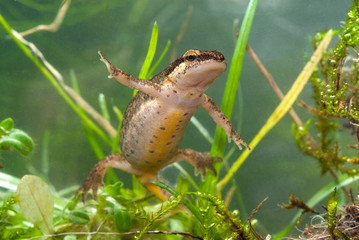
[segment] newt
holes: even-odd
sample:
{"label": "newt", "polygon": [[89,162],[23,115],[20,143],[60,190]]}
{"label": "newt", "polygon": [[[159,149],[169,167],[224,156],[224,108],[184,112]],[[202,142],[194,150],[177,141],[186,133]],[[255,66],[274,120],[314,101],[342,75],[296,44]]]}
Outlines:
{"label": "newt", "polygon": [[151,181],[159,178],[159,171],[166,166],[181,160],[185,160],[194,166],[197,172],[201,172],[204,177],[207,169],[216,174],[213,162],[222,160],[216,157],[212,157],[207,153],[203,153],[190,149],[179,149],[180,143],[191,118],[199,107],[204,108],[218,125],[223,128],[228,136],[242,149],[241,145],[251,149],[241,138],[228,119],[211,98],[203,92],[225,71],[227,65],[223,54],[219,51],[209,51],[189,50],[172,63],[164,70],[149,80],[139,79],[117,68],[99,51],[101,58],[110,74],[109,78],[114,78],[123,85],[139,91],[130,102],[125,111],[120,132],[120,148],[122,153],[110,154],[96,164],[76,194],[83,193],[82,201],[91,189],[96,200],[98,188],[103,185],[103,179],[108,167],[114,167],[135,175],[146,188],[160,199],[164,201],[170,196]]}

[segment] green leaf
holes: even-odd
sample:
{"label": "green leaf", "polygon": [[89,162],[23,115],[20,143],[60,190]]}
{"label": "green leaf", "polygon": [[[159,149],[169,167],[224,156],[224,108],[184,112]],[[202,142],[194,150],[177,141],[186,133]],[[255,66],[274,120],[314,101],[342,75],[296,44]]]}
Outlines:
{"label": "green leaf", "polygon": [[113,197],[118,196],[122,189],[123,189],[123,184],[124,186],[123,182],[119,181],[115,182],[114,184],[106,185],[104,191],[109,194],[109,195]]}
{"label": "green leaf", "polygon": [[48,234],[52,233],[53,229],[53,224],[52,215],[54,211],[54,202],[53,197],[47,184],[37,176],[29,175],[25,175],[21,180],[18,186],[16,194],[21,211],[22,215],[29,221],[38,226],[44,234]]}
{"label": "green leaf", "polygon": [[77,239],[76,235],[68,235],[64,237],[64,240],[77,240],[78,238]]}
{"label": "green leaf", "polygon": [[179,176],[177,183],[176,191],[181,193],[183,194],[189,191],[190,184],[188,180],[184,177],[183,176]]}
{"label": "green leaf", "polygon": [[13,120],[10,118],[8,118],[4,120],[0,123],[0,136],[4,134],[2,132],[10,131],[13,128],[14,124]]}
{"label": "green leaf", "polygon": [[130,215],[128,211],[125,207],[121,206],[115,206],[113,207],[114,213],[115,225],[119,232],[124,233],[122,232],[127,232],[130,230],[131,224],[131,220]]}
{"label": "green leaf", "polygon": [[79,224],[83,225],[88,223],[90,219],[90,218],[86,212],[78,210],[73,210],[75,211],[71,211],[69,217],[71,221],[77,224]]}
{"label": "green leaf", "polygon": [[132,187],[133,191],[137,196],[141,197],[145,197],[146,195],[147,190],[146,189],[141,183],[135,175],[132,175]]}
{"label": "green leaf", "polygon": [[12,130],[8,136],[2,136],[0,139],[0,149],[3,150],[9,150],[13,148],[20,152],[21,154],[25,155],[29,155],[33,149],[33,141],[30,136],[29,136],[24,132],[22,130],[16,129],[12,129]]}

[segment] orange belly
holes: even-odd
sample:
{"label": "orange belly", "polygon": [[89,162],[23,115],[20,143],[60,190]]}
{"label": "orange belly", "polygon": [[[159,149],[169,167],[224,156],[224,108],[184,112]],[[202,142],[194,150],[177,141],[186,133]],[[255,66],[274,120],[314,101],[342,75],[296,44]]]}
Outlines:
{"label": "orange belly", "polygon": [[121,143],[122,152],[128,162],[132,164],[135,168],[149,172],[155,172],[167,165],[176,153],[185,130],[190,119],[195,111],[182,108],[169,106],[163,103],[154,100],[152,101],[148,101],[137,109],[136,113],[133,114],[131,119],[123,129],[124,130]]}

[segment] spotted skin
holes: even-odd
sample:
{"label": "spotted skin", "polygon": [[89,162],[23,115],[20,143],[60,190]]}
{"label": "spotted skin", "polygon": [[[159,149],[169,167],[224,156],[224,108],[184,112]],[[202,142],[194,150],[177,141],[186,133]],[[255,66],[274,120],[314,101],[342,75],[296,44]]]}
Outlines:
{"label": "spotted skin", "polygon": [[[156,172],[168,164],[169,159],[172,159],[176,153],[186,127],[190,119],[189,114],[183,109],[179,109],[166,106],[166,104],[156,100],[150,100],[145,103],[139,108],[137,113],[132,116],[130,123],[130,127],[124,128],[120,136],[120,147],[127,160],[137,169],[152,172]],[[157,108],[160,113],[151,114],[153,108]],[[132,149],[136,149],[135,151],[131,152]]]}
{"label": "spotted skin", "polygon": [[124,114],[120,135],[120,147],[123,154],[111,154],[96,164],[76,194],[83,192],[83,201],[88,191],[92,190],[95,199],[98,187],[102,185],[102,179],[108,167],[115,167],[136,175],[144,186],[162,200],[166,200],[169,196],[150,181],[159,179],[158,173],[162,168],[177,161],[184,160],[190,163],[196,168],[196,172],[201,172],[203,177],[208,169],[216,174],[212,164],[222,159],[209,156],[209,154],[197,152],[191,149],[178,149],[186,128],[192,116],[199,107],[204,108],[219,126],[223,128],[229,137],[233,139],[240,149],[242,145],[249,147],[235,130],[228,119],[220,110],[211,98],[203,92],[225,71],[226,65],[224,57],[219,51],[209,51],[189,50],[170,65],[163,71],[148,81],[136,78],[117,68],[108,61],[100,51],[99,53],[110,74],[109,78],[114,78],[121,83],[131,88],[139,90],[128,106]]}

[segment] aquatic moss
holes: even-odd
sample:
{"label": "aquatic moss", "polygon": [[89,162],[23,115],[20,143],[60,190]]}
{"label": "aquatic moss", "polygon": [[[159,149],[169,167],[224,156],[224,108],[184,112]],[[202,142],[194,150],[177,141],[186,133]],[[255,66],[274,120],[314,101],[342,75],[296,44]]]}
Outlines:
{"label": "aquatic moss", "polygon": [[[336,30],[339,40],[334,47],[327,52],[322,59],[317,70],[312,74],[311,79],[315,107],[308,106],[304,103],[301,104],[315,117],[314,128],[316,139],[312,138],[310,134],[310,119],[304,127],[294,126],[294,134],[300,149],[306,154],[318,160],[322,170],[322,175],[328,171],[339,170],[339,172],[357,175],[358,173],[357,167],[359,163],[358,151],[344,151],[345,144],[339,140],[339,134],[353,134],[352,141],[346,147],[351,150],[359,150],[358,140],[359,134],[359,130],[358,126],[359,120],[359,100],[358,96],[359,92],[359,65],[358,56],[359,34],[359,0],[354,0],[352,6],[348,12],[345,24],[341,29]],[[323,33],[317,33],[313,41],[313,47],[316,47],[322,39],[324,35]]]}

